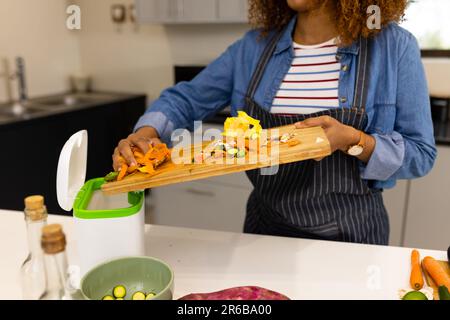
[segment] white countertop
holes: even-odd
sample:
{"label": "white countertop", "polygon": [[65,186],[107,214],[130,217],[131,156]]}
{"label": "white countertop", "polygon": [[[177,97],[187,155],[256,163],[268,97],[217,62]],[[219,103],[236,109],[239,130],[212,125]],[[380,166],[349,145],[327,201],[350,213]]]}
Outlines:
{"label": "white countertop", "polygon": [[[410,249],[405,248],[365,245],[334,242],[251,235],[150,225],[146,225],[146,254],[166,261],[173,268],[175,275],[175,290],[174,299],[189,293],[215,291],[235,286],[250,285],[260,286],[283,293],[292,299],[398,299],[397,291],[401,288],[408,288],[410,265]],[[25,226],[22,212],[0,210],[0,280],[1,286],[0,299],[21,299],[21,289],[19,281],[20,266],[28,253]],[[77,256],[72,217],[49,215],[48,223],[62,223],[68,242],[67,248],[69,264],[77,264]],[[445,251],[420,250],[421,256],[430,255],[438,259],[446,259]]]}

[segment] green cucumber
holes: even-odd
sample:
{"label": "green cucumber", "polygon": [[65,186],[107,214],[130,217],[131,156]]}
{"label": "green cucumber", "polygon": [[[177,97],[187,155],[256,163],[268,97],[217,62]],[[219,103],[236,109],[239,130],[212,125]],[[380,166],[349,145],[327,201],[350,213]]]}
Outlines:
{"label": "green cucumber", "polygon": [[236,155],[239,151],[239,150],[235,148],[231,148],[227,150],[227,153],[232,156]]}
{"label": "green cucumber", "polygon": [[155,293],[151,292],[146,295],[145,300],[152,300],[156,295]]}
{"label": "green cucumber", "polygon": [[123,285],[119,285],[115,287],[114,286],[113,293],[114,297],[117,298],[124,298],[126,295],[126,289]]}
{"label": "green cucumber", "polygon": [[144,300],[146,299],[146,295],[142,292],[139,291],[135,292],[132,296],[132,300]]}
{"label": "green cucumber", "polygon": [[224,151],[225,151],[226,148],[224,144],[219,144],[215,146],[215,150]]}
{"label": "green cucumber", "polygon": [[241,149],[237,154],[237,158],[244,158],[246,156],[246,152],[245,149]]}
{"label": "green cucumber", "polygon": [[443,286],[439,286],[438,290],[439,294],[439,299],[442,300],[450,300],[450,295],[449,291],[447,287],[442,285]]}
{"label": "green cucumber", "polygon": [[114,181],[117,179],[119,172],[110,172],[109,174],[104,177],[105,181],[109,182]]}

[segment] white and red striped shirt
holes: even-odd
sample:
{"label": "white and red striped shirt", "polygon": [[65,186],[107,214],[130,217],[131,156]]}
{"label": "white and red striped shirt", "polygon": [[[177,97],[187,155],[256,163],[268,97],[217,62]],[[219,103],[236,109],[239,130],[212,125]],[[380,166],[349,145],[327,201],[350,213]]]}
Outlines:
{"label": "white and red striped shirt", "polygon": [[301,45],[294,42],[294,50],[295,56],[290,68],[283,81],[273,101],[271,112],[279,114],[309,114],[327,109],[339,107],[338,90],[340,63],[336,58],[337,51],[336,40],[335,38],[324,43],[316,45]]}

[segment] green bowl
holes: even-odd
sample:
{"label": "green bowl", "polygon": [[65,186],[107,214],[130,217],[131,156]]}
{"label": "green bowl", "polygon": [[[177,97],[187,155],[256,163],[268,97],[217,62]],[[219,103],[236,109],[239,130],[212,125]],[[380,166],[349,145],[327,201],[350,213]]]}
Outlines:
{"label": "green bowl", "polygon": [[124,300],[131,300],[131,296],[137,291],[141,291],[146,293],[153,292],[156,294],[153,300],[170,300],[173,298],[174,278],[173,272],[167,264],[157,259],[149,257],[125,257],[106,262],[98,265],[85,274],[81,281],[81,292],[84,298],[88,300],[100,300],[107,295],[112,295],[113,288],[118,285],[122,285],[126,287],[127,293]]}

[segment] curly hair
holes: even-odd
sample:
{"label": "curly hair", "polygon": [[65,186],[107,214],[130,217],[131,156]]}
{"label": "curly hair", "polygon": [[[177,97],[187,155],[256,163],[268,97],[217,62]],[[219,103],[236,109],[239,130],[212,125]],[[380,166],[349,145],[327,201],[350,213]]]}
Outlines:
{"label": "curly hair", "polygon": [[[349,45],[360,37],[358,36],[369,37],[375,35],[381,30],[377,29],[369,29],[366,22],[368,17],[367,8],[371,5],[377,5],[381,11],[381,28],[392,22],[398,22],[402,20],[404,15],[405,10],[408,4],[408,0],[322,0],[322,5],[330,4],[333,5],[333,18],[338,33],[339,45]],[[262,36],[266,35],[273,30],[281,30],[291,19],[297,13],[288,6],[287,0],[249,0],[249,20],[253,27],[258,28],[262,28]]]}

